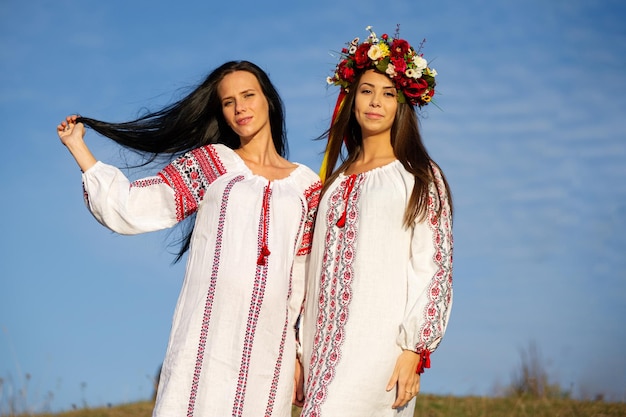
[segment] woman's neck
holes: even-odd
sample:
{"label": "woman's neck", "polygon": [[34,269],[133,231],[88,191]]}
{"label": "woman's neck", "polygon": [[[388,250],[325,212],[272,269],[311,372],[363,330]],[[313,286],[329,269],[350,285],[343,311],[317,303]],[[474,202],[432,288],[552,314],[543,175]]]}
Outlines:
{"label": "woman's neck", "polygon": [[274,165],[278,160],[282,159],[275,148],[272,138],[266,138],[256,137],[249,140],[241,139],[240,147],[234,151],[243,159],[258,165]]}
{"label": "woman's neck", "polygon": [[241,146],[235,151],[247,166],[255,175],[259,175],[269,180],[275,180],[287,177],[297,166],[297,165],[290,162],[278,154],[271,137],[264,139],[260,137],[256,137],[250,140],[241,140]]}
{"label": "woman's neck", "polygon": [[396,159],[389,135],[385,136],[372,136],[363,138],[362,147],[360,153],[347,169],[345,173],[348,175],[352,174],[356,174],[374,169],[388,164]]}

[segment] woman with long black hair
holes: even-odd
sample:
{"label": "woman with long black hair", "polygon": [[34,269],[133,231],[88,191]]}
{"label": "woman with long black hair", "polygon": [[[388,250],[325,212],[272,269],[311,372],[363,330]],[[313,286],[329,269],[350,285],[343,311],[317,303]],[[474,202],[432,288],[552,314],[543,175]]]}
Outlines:
{"label": "woman with long black hair", "polygon": [[[86,202],[97,221],[119,234],[135,234],[168,228],[194,215],[193,229],[183,240],[177,259],[189,250],[185,277],[174,315],[170,337],[160,379],[154,416],[289,416],[294,392],[294,369],[296,350],[293,329],[302,304],[305,259],[310,250],[312,226],[321,185],[318,176],[305,166],[287,161],[282,101],[265,72],[249,61],[227,62],[213,71],[202,84],[178,102],[129,122],[109,123],[85,117],[69,116],[57,126],[58,135],[81,169]],[[151,162],[164,156],[170,161],[156,175],[130,182],[119,169],[96,160],[84,141],[85,125],[129,149],[141,153]]]}

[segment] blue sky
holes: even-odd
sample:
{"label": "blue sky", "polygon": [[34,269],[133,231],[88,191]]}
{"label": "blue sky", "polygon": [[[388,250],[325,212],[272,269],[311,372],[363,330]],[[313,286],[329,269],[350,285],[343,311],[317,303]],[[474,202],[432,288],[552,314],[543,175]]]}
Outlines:
{"label": "blue sky", "polygon": [[[111,121],[131,119],[143,109],[169,103],[223,62],[233,59],[250,59],[268,72],[285,100],[291,159],[318,169],[323,144],[312,140],[327,127],[337,91],[324,84],[336,61],[332,54],[357,35],[364,39],[369,24],[379,35],[401,25],[401,35],[415,45],[427,37],[423,53],[439,73],[437,103],[422,114],[422,130],[428,149],[447,174],[455,200],[455,301],[447,334],[422,381],[422,392],[459,395],[491,395],[508,383],[520,360],[520,350],[535,342],[553,380],[580,397],[603,393],[612,400],[626,400],[626,121],[626,5],[620,1],[538,0],[392,1],[238,2],[176,1],[5,1],[0,4],[0,116],[3,128],[3,162],[0,166],[0,229],[2,233],[0,276],[0,405],[10,397],[23,399],[29,409],[63,409],[132,401],[151,397],[153,377],[164,355],[173,310],[182,280],[183,265],[173,265],[166,232],[130,237],[115,235],[96,223],[83,205],[79,171],[55,135],[55,125],[67,114],[76,113]],[[121,165],[124,155],[106,140],[89,131],[87,139],[98,159]]]}

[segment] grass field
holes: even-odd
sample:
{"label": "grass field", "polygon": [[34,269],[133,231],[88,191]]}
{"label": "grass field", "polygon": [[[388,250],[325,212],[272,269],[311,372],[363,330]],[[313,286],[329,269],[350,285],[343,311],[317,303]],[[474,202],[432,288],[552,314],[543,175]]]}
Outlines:
{"label": "grass field", "polygon": [[[462,397],[452,397],[428,395],[420,395],[416,406],[415,417],[626,417],[626,403],[610,403],[599,401],[579,401],[566,399],[510,398]],[[38,414],[37,417],[150,417],[153,403],[148,401],[105,408],[93,408],[77,410],[56,414]],[[299,417],[300,410],[294,407],[292,417]]]}

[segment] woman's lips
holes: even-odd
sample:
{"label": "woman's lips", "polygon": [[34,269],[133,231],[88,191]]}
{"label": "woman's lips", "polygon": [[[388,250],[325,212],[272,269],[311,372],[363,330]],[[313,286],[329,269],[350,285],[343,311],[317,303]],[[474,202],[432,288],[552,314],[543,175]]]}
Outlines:
{"label": "woman's lips", "polygon": [[240,126],[248,124],[252,119],[251,115],[250,117],[247,117],[236,120],[236,124]]}

